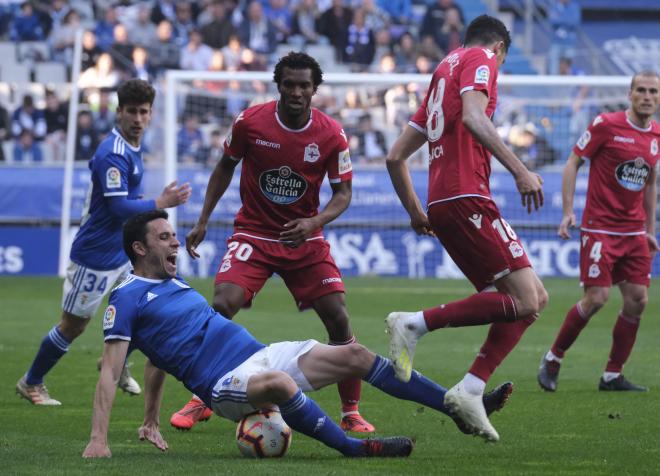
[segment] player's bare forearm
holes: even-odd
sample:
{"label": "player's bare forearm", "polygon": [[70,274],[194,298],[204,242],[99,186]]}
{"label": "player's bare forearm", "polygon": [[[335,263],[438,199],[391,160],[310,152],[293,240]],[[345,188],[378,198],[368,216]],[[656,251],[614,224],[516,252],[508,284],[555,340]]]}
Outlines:
{"label": "player's bare forearm", "polygon": [[209,179],[202,209],[198,222],[206,224],[210,216],[220,199],[225,193],[231,182],[234,171],[238,163],[226,154],[225,154],[216,165]]}
{"label": "player's bare forearm", "polygon": [[315,218],[317,221],[319,228],[331,222],[343,213],[347,209],[350,204],[352,196],[352,180],[345,181],[331,184],[332,195],[326,206]]}
{"label": "player's bare forearm", "polygon": [[107,445],[107,434],[112,406],[114,401],[117,386],[125,360],[128,348],[128,342],[122,341],[112,341],[105,344],[103,353],[101,370],[95,393],[90,441],[98,445]]}
{"label": "player's bare forearm", "polygon": [[577,174],[580,167],[583,163],[583,159],[575,154],[574,152],[571,152],[568,159],[562,174],[562,204],[564,217],[572,213],[573,214],[574,198]]}
{"label": "player's bare forearm", "polygon": [[657,174],[655,169],[651,169],[650,175],[648,179],[647,185],[644,190],[643,204],[646,215],[645,226],[647,234],[650,235],[655,236],[655,232],[657,197]]}
{"label": "player's bare forearm", "polygon": [[162,370],[156,367],[147,359],[145,364],[144,375],[145,400],[144,425],[151,424],[157,426],[159,425],[159,414],[162,401],[165,377],[166,373]]}
{"label": "player's bare forearm", "polygon": [[420,132],[409,126],[407,126],[393,145],[387,157],[386,162],[387,169],[394,188],[402,204],[412,218],[415,214],[424,214],[423,209],[418,197],[415,192],[409,170],[407,164],[407,159],[426,142],[426,137]]}
{"label": "player's bare forearm", "polygon": [[486,147],[507,170],[516,178],[527,171],[526,167],[506,145],[499,136],[492,122],[488,117],[485,112],[488,101],[488,97],[479,91],[468,91],[463,94],[462,100],[463,108],[462,122],[465,126],[479,143]]}

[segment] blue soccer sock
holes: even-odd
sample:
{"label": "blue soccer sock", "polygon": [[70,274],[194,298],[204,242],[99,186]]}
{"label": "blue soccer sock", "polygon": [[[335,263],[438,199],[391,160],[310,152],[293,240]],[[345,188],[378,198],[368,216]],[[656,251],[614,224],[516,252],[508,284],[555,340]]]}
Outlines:
{"label": "blue soccer sock", "polygon": [[26,381],[28,385],[32,385],[41,384],[45,375],[52,369],[59,360],[68,350],[71,342],[67,340],[56,325],[49,332],[44,338],[30,369],[26,375]]}
{"label": "blue soccer sock", "polygon": [[417,371],[413,371],[409,382],[402,382],[395,377],[393,365],[389,359],[376,355],[376,359],[373,366],[364,380],[384,392],[397,398],[416,402],[444,413],[450,415],[449,411],[444,405],[444,396],[447,390],[441,386],[425,377]]}
{"label": "blue soccer sock", "polygon": [[282,417],[293,430],[314,438],[322,442],[326,445],[339,451],[346,456],[361,456],[364,452],[364,445],[363,440],[347,437],[342,429],[311,399],[298,390],[292,398],[279,406]]}

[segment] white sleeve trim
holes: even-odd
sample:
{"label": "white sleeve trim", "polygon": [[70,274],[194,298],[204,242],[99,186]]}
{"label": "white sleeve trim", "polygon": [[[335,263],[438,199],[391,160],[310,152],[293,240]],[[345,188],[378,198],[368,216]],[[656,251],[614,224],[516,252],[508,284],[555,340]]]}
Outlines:
{"label": "white sleeve trim", "polygon": [[131,337],[124,336],[120,335],[109,335],[104,338],[104,341],[115,340],[120,340],[129,342],[131,341]]}
{"label": "white sleeve trim", "polygon": [[239,162],[243,159],[241,158],[237,158],[233,156],[230,155],[229,158],[234,161],[237,162]]}
{"label": "white sleeve trim", "polygon": [[416,130],[421,133],[425,136],[427,136],[426,130],[427,129],[423,128],[414,122],[413,121],[409,121],[408,124],[410,126]]}
{"label": "white sleeve trim", "polygon": [[460,91],[460,95],[461,95],[465,92],[472,90],[474,90],[474,86],[473,85],[471,86],[467,86],[461,89]]}
{"label": "white sleeve trim", "polygon": [[329,178],[329,183],[340,183],[342,181],[341,178]]}
{"label": "white sleeve trim", "polygon": [[104,193],[105,198],[106,197],[117,196],[126,196],[128,195],[128,191],[124,191],[126,192],[110,192]]}

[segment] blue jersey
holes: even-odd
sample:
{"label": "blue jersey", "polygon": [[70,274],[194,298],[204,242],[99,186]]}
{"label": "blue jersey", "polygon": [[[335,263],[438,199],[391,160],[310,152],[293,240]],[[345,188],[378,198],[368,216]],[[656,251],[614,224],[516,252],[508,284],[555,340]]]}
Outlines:
{"label": "blue jersey", "polygon": [[212,389],[219,379],[265,346],[259,342],[244,328],[225,318],[210,307],[204,297],[180,279],[154,280],[131,275],[112,291],[103,319],[104,341],[117,340],[130,341],[130,349],[137,349],[147,356],[155,366],[171,374],[210,406]]}
{"label": "blue jersey", "polygon": [[[155,200],[139,200],[141,193],[141,182],[144,171],[141,148],[132,147],[121,135],[117,129],[113,129],[97,149],[89,164],[91,172],[91,182],[83,212],[81,226],[73,242],[70,258],[73,262],[97,270],[109,270],[119,268],[129,260],[122,249],[122,226],[125,220],[133,214],[155,208]],[[127,200],[132,204],[129,208],[124,205]]]}

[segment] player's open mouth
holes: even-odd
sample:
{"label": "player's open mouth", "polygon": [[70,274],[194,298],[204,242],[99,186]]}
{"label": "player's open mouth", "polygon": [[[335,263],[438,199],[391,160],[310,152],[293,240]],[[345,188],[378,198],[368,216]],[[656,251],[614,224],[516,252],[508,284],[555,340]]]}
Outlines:
{"label": "player's open mouth", "polygon": [[166,259],[170,264],[175,265],[176,265],[177,255],[178,254],[174,253],[166,257]]}

